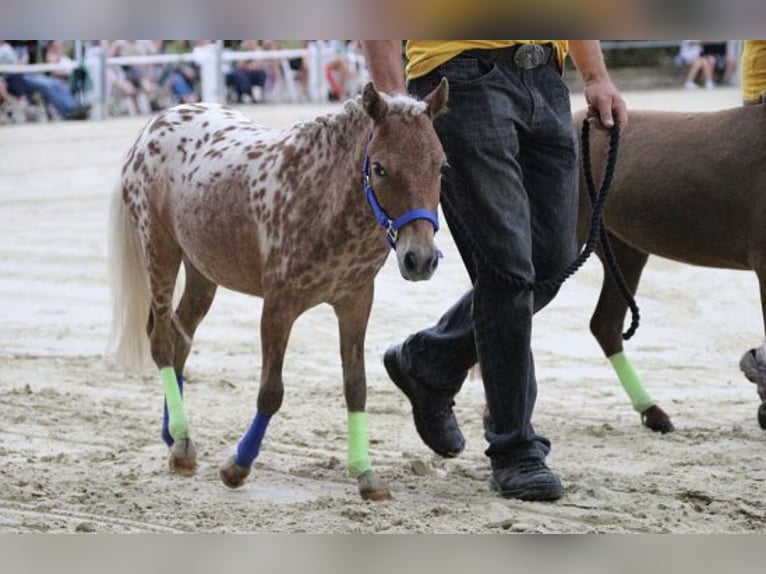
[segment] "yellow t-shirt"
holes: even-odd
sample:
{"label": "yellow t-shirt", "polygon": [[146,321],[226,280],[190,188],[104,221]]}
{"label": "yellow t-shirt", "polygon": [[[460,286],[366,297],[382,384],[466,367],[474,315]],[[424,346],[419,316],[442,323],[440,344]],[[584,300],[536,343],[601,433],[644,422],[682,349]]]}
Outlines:
{"label": "yellow t-shirt", "polygon": [[743,102],[756,102],[760,100],[762,96],[766,96],[766,40],[745,40],[743,49],[741,65],[741,87]]}
{"label": "yellow t-shirt", "polygon": [[551,43],[555,46],[557,59],[560,64],[564,62],[568,49],[568,40],[450,40],[446,41],[440,40],[408,40],[406,47],[407,64],[406,68],[407,78],[412,79],[425,75],[453,57],[466,50],[475,49],[484,49],[503,48],[522,43],[533,43],[544,44]]}

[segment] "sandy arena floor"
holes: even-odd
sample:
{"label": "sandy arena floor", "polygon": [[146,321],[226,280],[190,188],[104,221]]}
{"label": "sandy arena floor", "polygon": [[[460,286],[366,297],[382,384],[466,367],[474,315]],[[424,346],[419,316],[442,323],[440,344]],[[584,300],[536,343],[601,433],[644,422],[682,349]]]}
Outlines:
{"label": "sandy arena floor", "polygon": [[[601,281],[601,266],[594,260],[565,285],[556,301],[536,318],[534,344],[540,388],[534,424],[555,445],[548,461],[566,484],[565,498],[554,504],[507,501],[490,492],[481,423],[482,395],[480,380],[469,381],[458,397],[456,411],[468,440],[466,452],[454,461],[435,458],[416,436],[408,403],[386,377],[380,359],[386,347],[435,320],[468,284],[447,230],[437,238],[446,256],[433,281],[417,284],[402,281],[391,257],[377,280],[377,294],[367,340],[371,452],[376,468],[392,488],[395,499],[387,503],[363,503],[345,469],[345,419],[335,318],[330,308],[320,307],[304,315],[293,330],[285,367],[286,395],[281,413],[275,417],[250,482],[240,491],[229,491],[217,479],[217,467],[234,446],[254,413],[260,364],[258,326],[261,301],[222,290],[200,331],[188,366],[187,409],[199,451],[200,471],[191,479],[168,473],[165,446],[160,440],[161,386],[156,373],[120,373],[102,355],[111,317],[106,272],[107,203],[123,157],[145,120],[140,119],[0,127],[0,482],[0,532],[474,532],[766,532],[766,436],[756,423],[757,395],[736,367],[741,354],[763,339],[756,277],[751,273],[700,269],[652,258],[638,292],[643,324],[626,348],[653,395],[673,418],[677,431],[662,437],[643,428],[587,328]],[[711,91],[626,93],[632,108],[713,109],[739,104],[736,89]],[[330,107],[260,107],[245,108],[257,122],[278,126],[326,112]]]}

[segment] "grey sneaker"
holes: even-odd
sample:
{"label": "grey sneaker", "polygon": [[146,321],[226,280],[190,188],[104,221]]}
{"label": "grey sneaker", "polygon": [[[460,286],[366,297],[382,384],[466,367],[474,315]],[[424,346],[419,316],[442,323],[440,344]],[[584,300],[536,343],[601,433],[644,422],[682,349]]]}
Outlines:
{"label": "grey sneaker", "polygon": [[444,457],[455,457],[463,451],[465,444],[465,440],[456,420],[453,410],[454,402],[451,395],[445,395],[426,387],[408,374],[402,369],[400,357],[401,344],[388,349],[384,354],[383,362],[389,376],[397,387],[406,395],[412,406],[414,422],[417,432],[425,444],[435,452]]}
{"label": "grey sneaker", "polygon": [[563,487],[558,477],[550,470],[542,459],[536,458],[525,458],[511,462],[496,459],[492,459],[492,476],[490,480],[491,488],[506,498],[514,498],[527,501],[555,501],[563,496]]}

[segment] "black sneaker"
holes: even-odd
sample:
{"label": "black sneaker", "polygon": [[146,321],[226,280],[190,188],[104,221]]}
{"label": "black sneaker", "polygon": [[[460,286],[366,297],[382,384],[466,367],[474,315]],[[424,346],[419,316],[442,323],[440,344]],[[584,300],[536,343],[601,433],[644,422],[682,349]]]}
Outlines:
{"label": "black sneaker", "polygon": [[527,501],[555,501],[563,496],[563,487],[558,477],[548,468],[543,460],[538,458],[525,458],[511,462],[504,462],[500,460],[492,460],[492,476],[490,481],[491,488],[506,498],[514,498]]}
{"label": "black sneaker", "polygon": [[400,360],[401,344],[388,349],[384,354],[383,362],[389,376],[396,385],[407,397],[412,405],[415,427],[424,443],[435,452],[444,457],[455,457],[463,451],[465,445],[465,441],[452,410],[454,403],[452,396],[448,396],[427,388],[405,372],[401,367]]}

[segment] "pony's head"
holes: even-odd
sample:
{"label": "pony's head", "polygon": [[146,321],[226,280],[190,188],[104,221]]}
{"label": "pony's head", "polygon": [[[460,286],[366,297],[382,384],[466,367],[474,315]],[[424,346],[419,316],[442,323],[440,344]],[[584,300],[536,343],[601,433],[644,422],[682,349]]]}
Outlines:
{"label": "pony's head", "polygon": [[430,279],[438,264],[439,252],[434,245],[442,172],[446,165],[446,157],[433,125],[434,118],[447,109],[448,81],[444,79],[422,102],[404,95],[390,96],[378,92],[370,82],[365,86],[362,97],[363,108],[374,122],[367,152],[369,177],[368,187],[374,190],[373,201],[377,201],[385,218],[396,224],[388,230],[390,242],[395,249],[400,271],[404,278],[410,280]]}

